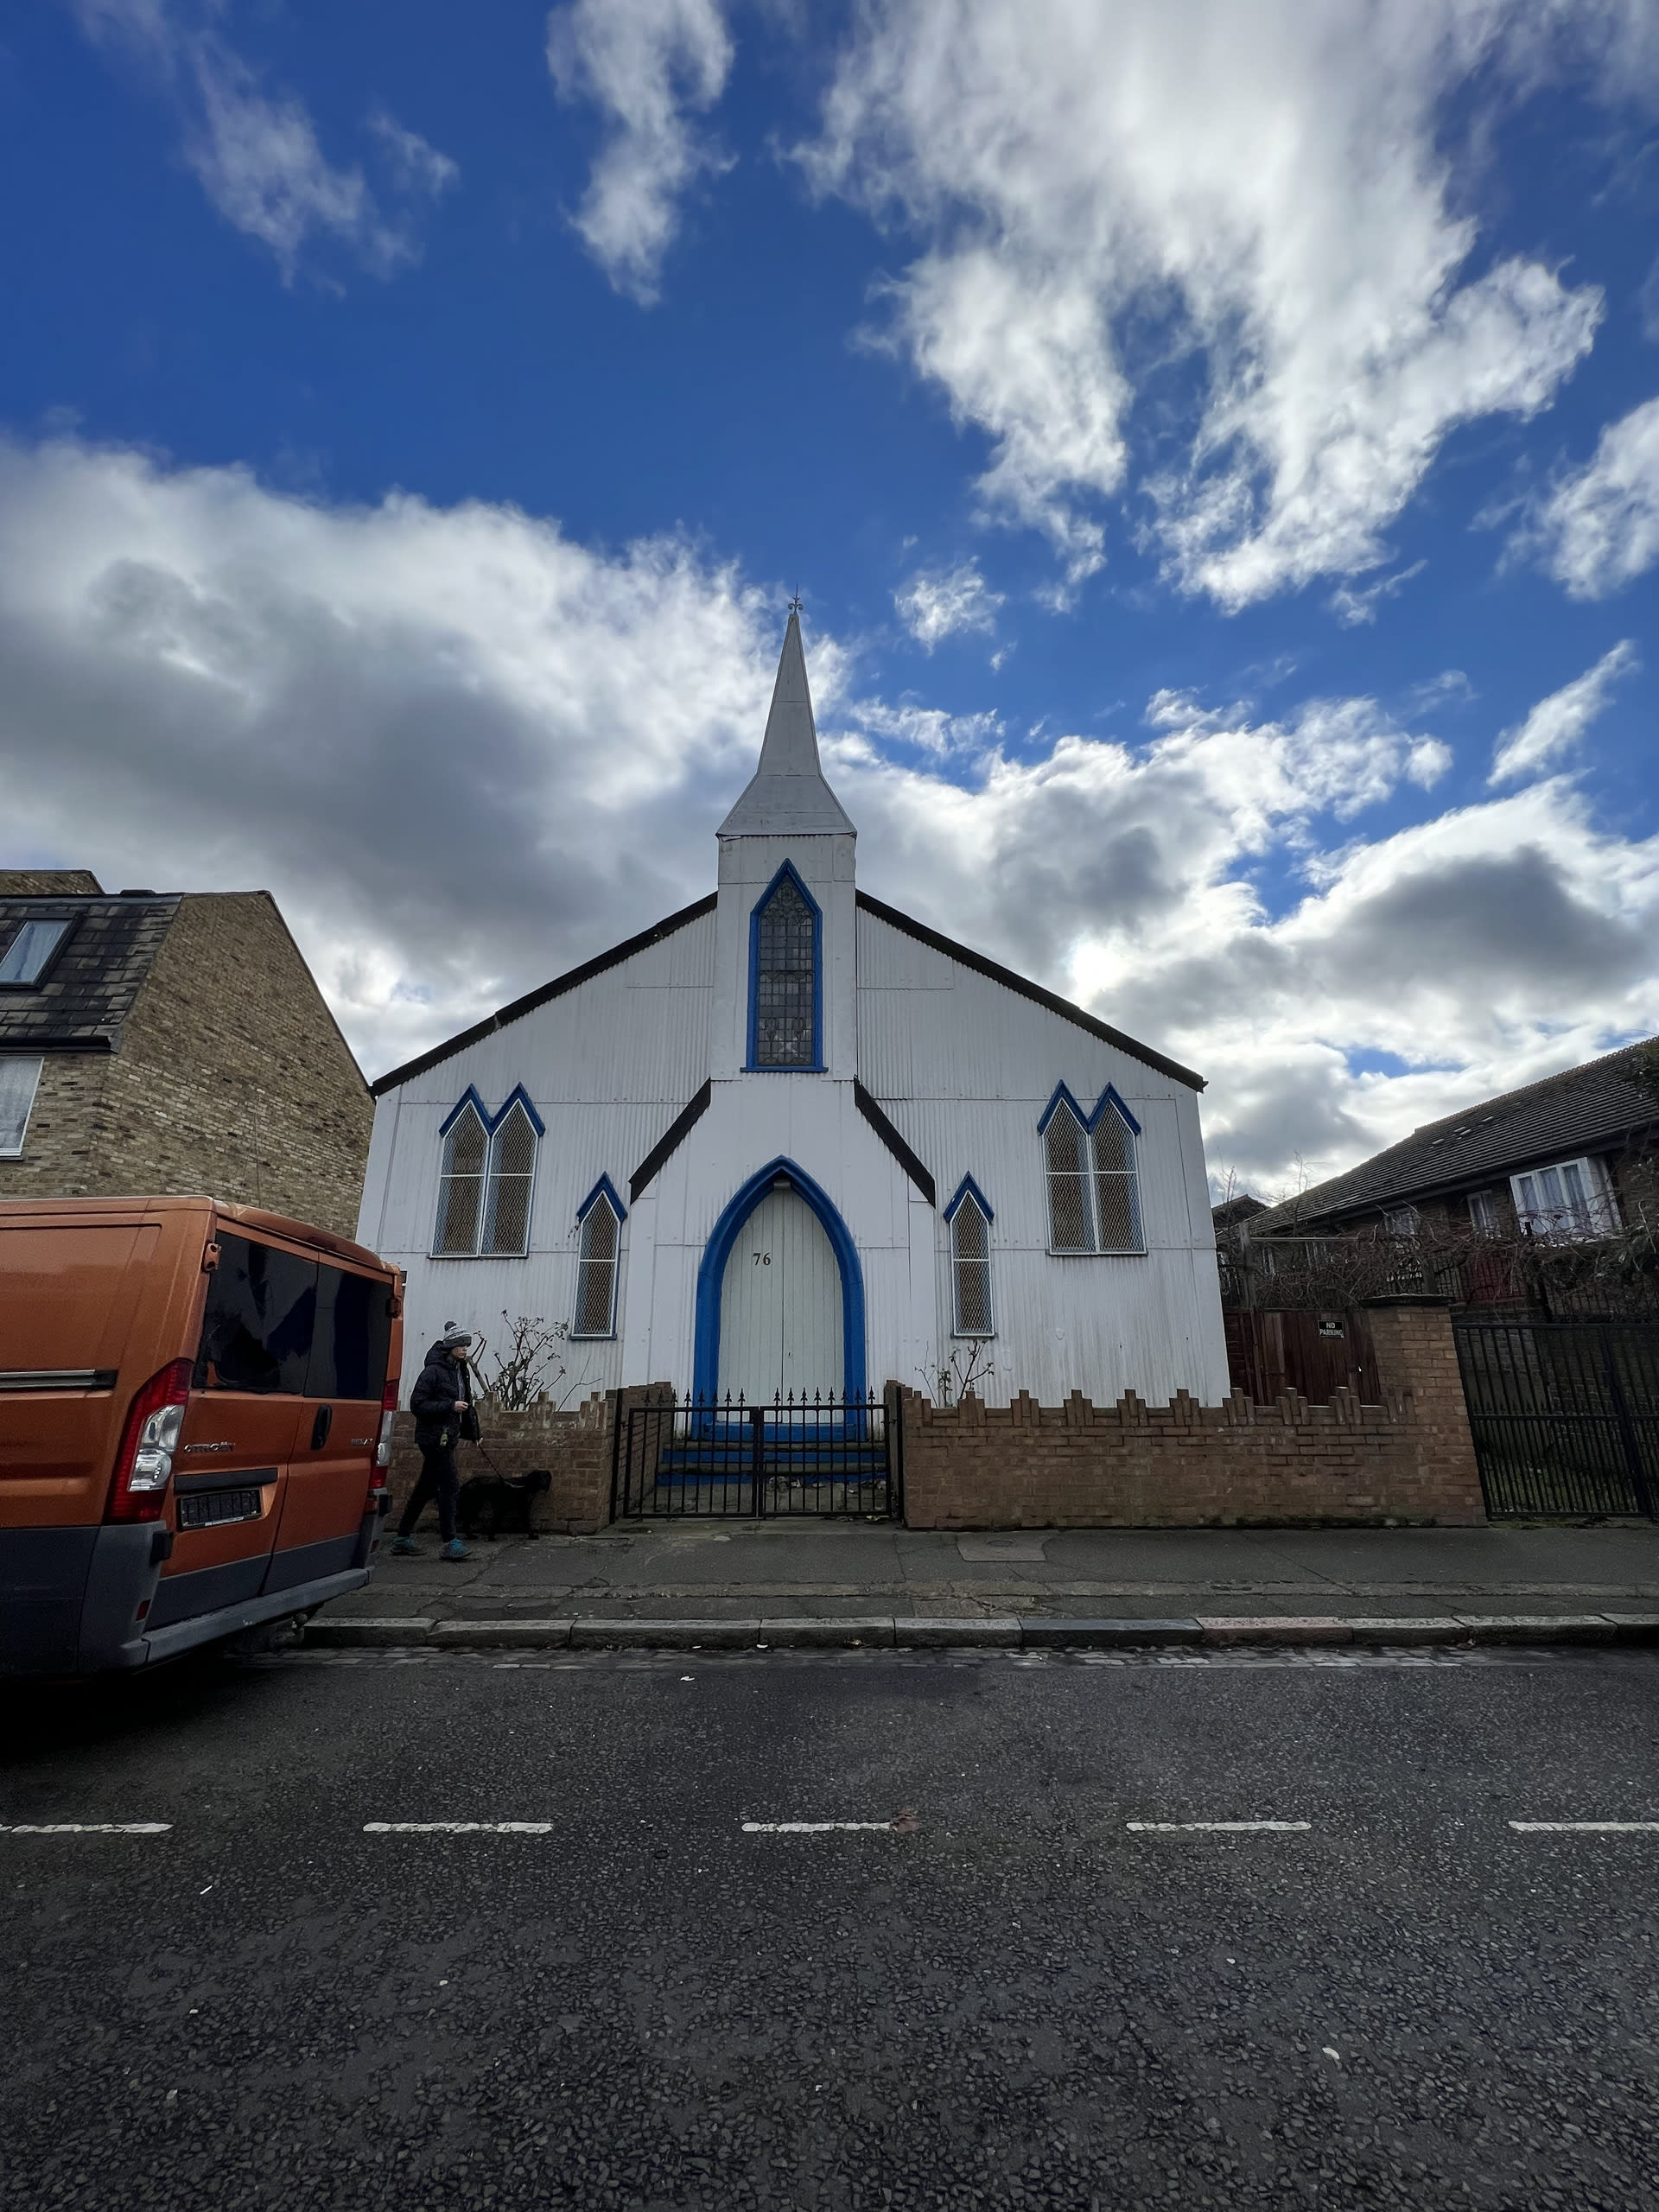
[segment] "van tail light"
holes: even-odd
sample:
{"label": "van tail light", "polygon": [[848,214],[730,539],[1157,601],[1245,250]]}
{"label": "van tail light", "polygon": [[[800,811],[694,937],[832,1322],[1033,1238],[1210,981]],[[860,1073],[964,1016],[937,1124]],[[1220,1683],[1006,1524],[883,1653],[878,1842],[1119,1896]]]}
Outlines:
{"label": "van tail light", "polygon": [[400,1377],[391,1377],[386,1382],[383,1395],[383,1409],[374,1461],[375,1470],[385,1470],[391,1464],[393,1422],[399,1394]]}
{"label": "van tail light", "polygon": [[186,1413],[193,1363],[182,1357],[168,1364],[146,1382],[134,1398],[124,1428],[107,1518],[113,1522],[145,1522],[161,1519],[164,1511],[166,1493],[173,1471],[173,1459]]}

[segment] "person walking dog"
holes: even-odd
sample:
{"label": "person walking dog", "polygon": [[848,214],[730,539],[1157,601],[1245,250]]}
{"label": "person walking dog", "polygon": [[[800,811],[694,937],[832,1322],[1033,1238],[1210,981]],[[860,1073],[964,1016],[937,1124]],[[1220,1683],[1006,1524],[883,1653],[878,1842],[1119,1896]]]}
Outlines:
{"label": "person walking dog", "polygon": [[422,1471],[404,1511],[391,1549],[394,1554],[416,1555],[412,1532],[426,1504],[435,1497],[442,1545],[441,1558],[463,1561],[472,1555],[456,1532],[456,1505],[461,1484],[454,1459],[455,1445],[464,1435],[475,1439],[478,1432],[467,1365],[472,1333],[452,1322],[427,1353],[426,1363],[410,1394],[410,1409],[415,1417],[416,1444],[422,1454]]}

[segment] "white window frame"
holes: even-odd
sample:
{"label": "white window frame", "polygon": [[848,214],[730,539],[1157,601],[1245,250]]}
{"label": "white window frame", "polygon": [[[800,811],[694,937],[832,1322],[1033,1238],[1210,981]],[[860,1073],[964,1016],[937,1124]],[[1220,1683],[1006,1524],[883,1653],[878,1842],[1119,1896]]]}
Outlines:
{"label": "white window frame", "polygon": [[1615,1233],[1620,1225],[1616,1200],[1603,1162],[1591,1156],[1581,1155],[1520,1172],[1509,1179],[1518,1220],[1523,1230],[1534,1235],[1585,1239]]}
{"label": "white window frame", "polygon": [[1466,1205],[1471,1224],[1478,1236],[1497,1238],[1502,1233],[1502,1222],[1496,1190],[1488,1188],[1467,1194]]}
{"label": "white window frame", "polygon": [[0,1053],[0,1067],[32,1070],[32,1075],[26,1073],[19,1077],[18,1087],[24,1097],[15,1144],[0,1141],[0,1160],[19,1160],[23,1157],[29,1122],[37,1097],[44,1062],[43,1056],[10,1052]]}
{"label": "white window frame", "polygon": [[[575,1342],[614,1340],[622,1249],[621,1242],[623,1215],[613,1202],[606,1187],[600,1187],[582,1217],[578,1236],[575,1304],[569,1334]],[[585,1303],[584,1285],[587,1270],[608,1265],[610,1276],[606,1325],[603,1329],[584,1329],[582,1325]],[[608,1259],[593,1259],[590,1250],[595,1219],[602,1213],[613,1224],[613,1249]]]}
{"label": "white window frame", "polygon": [[1383,1228],[1388,1235],[1404,1238],[1416,1236],[1421,1227],[1421,1217],[1419,1210],[1414,1204],[1408,1203],[1384,1209]]}
{"label": "white window frame", "polygon": [[[972,1189],[963,1190],[949,1222],[953,1337],[977,1340],[992,1338],[996,1334],[995,1294],[991,1252],[991,1217]],[[983,1269],[986,1322],[983,1327],[968,1327],[963,1323],[962,1270],[970,1267]],[[960,1249],[960,1224],[968,1213],[979,1224],[983,1238],[982,1255],[965,1255]]]}

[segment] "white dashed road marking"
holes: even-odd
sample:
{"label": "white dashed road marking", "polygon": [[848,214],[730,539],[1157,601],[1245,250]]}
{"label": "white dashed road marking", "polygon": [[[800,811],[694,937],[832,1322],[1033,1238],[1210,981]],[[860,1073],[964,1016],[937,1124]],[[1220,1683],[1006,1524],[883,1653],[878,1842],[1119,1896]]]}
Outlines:
{"label": "white dashed road marking", "polygon": [[364,1833],[386,1834],[544,1834],[552,1833],[556,1825],[550,1821],[367,1821],[363,1824]]}
{"label": "white dashed road marking", "polygon": [[1299,1833],[1309,1831],[1313,1824],[1305,1821],[1255,1820],[1247,1821],[1129,1821],[1125,1824],[1128,1832],[1160,1834],[1189,1833],[1252,1834],[1260,1833]]}
{"label": "white dashed road marking", "polygon": [[1511,1820],[1508,1824],[1512,1830],[1523,1833],[1583,1834],[1606,1834],[1659,1833],[1659,1820],[1633,1821],[1533,1821]]}
{"label": "white dashed road marking", "polygon": [[742,1833],[748,1834],[811,1834],[852,1832],[893,1832],[893,1821],[783,1821],[771,1822],[745,1821],[741,1824]]}
{"label": "white dashed road marking", "polygon": [[165,1822],[60,1822],[0,1824],[0,1834],[29,1835],[86,1834],[119,1834],[150,1835],[170,1833],[171,1824]]}

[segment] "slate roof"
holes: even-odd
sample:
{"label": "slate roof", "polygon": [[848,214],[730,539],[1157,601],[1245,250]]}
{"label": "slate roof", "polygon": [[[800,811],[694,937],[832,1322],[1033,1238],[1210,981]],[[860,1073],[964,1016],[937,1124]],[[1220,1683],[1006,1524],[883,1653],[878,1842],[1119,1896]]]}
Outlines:
{"label": "slate roof", "polygon": [[1367,1209],[1472,1188],[1531,1166],[1616,1149],[1633,1133],[1659,1124],[1659,1103],[1627,1079],[1637,1055],[1651,1050],[1659,1039],[1647,1039],[1423,1126],[1398,1144],[1250,1220],[1252,1236],[1306,1228]]}
{"label": "slate roof", "polygon": [[0,986],[0,1051],[119,1051],[122,1027],[180,906],[179,895],[0,896],[0,949],[10,943],[17,927],[26,920],[69,918],[72,931],[36,987]]}

